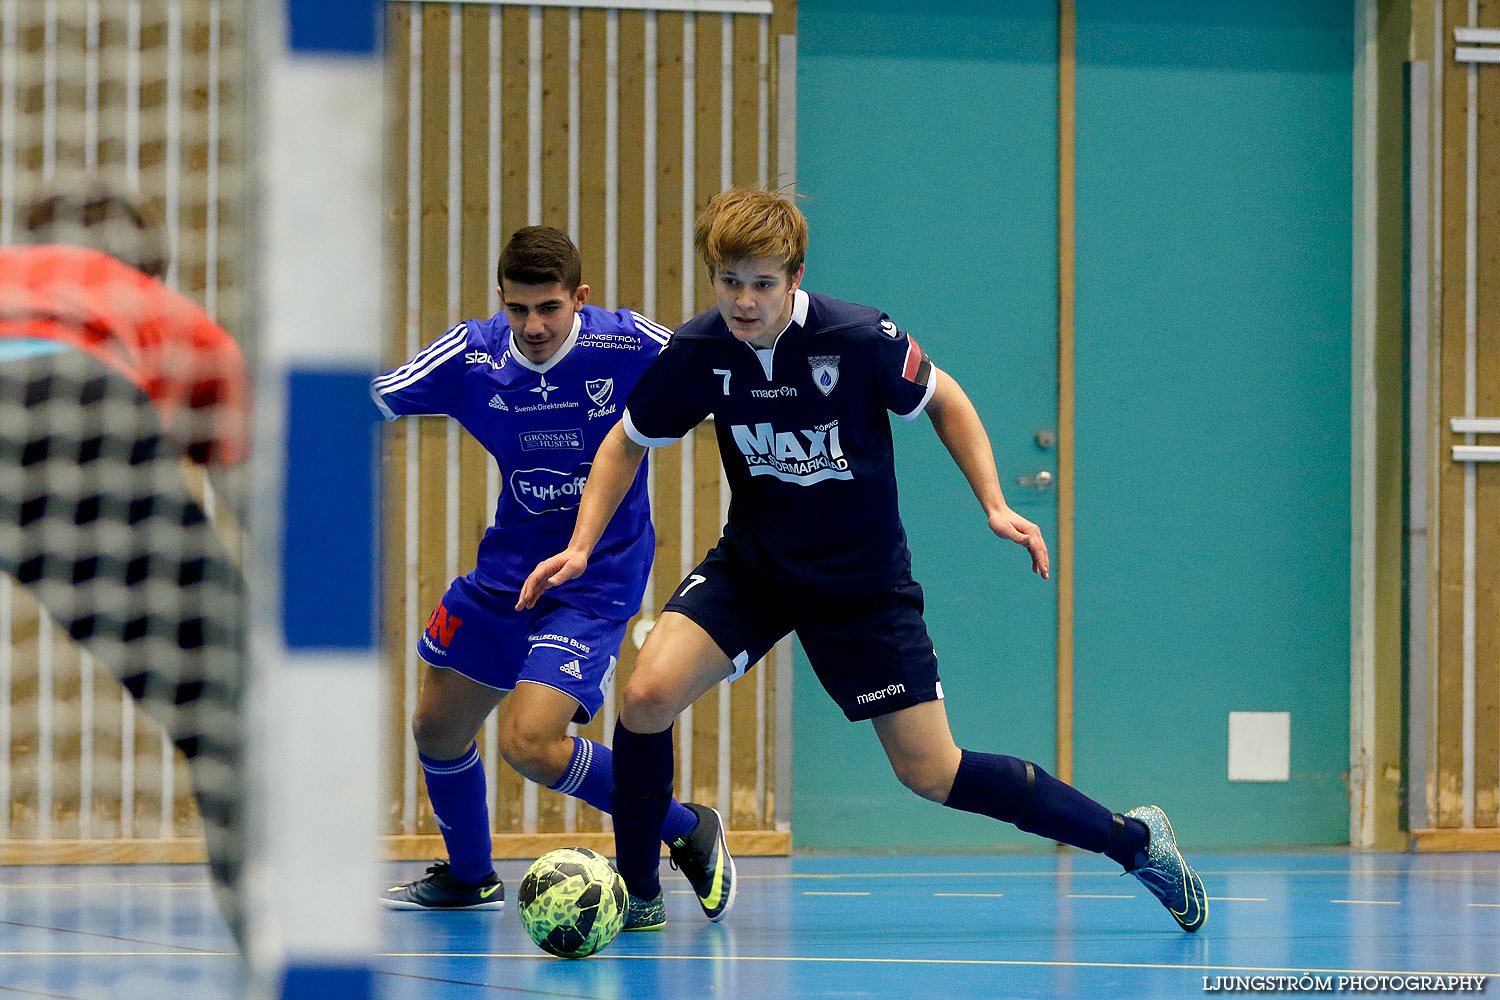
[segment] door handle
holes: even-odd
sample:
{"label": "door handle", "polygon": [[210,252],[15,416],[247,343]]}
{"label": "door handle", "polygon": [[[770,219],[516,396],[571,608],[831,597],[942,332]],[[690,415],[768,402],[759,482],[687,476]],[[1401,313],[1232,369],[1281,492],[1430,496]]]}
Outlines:
{"label": "door handle", "polygon": [[1039,491],[1046,491],[1052,488],[1054,480],[1053,474],[1047,470],[1042,470],[1032,476],[1017,476],[1017,483],[1023,486],[1031,487]]}

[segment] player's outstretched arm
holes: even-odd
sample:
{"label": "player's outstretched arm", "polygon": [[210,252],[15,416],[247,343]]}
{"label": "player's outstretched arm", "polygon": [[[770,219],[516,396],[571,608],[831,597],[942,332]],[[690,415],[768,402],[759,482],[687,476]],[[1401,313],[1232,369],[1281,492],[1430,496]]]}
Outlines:
{"label": "player's outstretched arm", "polygon": [[940,379],[926,410],[937,434],[964,475],[987,516],[991,530],[996,534],[1026,547],[1031,556],[1033,571],[1045,579],[1049,578],[1049,559],[1047,549],[1039,527],[1010,509],[1004,498],[987,434],[973,404],[955,380],[945,372],[935,374]]}
{"label": "player's outstretched arm", "polygon": [[545,590],[580,576],[587,567],[589,556],[629,489],[647,449],[628,438],[620,421],[608,434],[597,451],[581,498],[574,531],[567,549],[539,563],[524,583],[516,609],[531,608]]}

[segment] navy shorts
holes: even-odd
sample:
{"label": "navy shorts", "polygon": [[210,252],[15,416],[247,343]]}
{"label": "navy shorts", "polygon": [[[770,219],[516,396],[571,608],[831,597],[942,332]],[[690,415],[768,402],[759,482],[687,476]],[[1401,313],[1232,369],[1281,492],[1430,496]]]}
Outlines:
{"label": "navy shorts", "polygon": [[470,575],[454,579],[418,639],[418,655],[433,667],[453,670],[482,685],[509,693],[520,680],[559,689],[580,703],[573,720],[583,725],[602,707],[604,694],[616,669],[616,657],[629,620],[600,618],[543,596],[532,610],[514,610],[519,595],[494,591],[478,583]]}
{"label": "navy shorts", "polygon": [[785,583],[766,576],[736,556],[716,546],[684,580],[662,610],[682,613],[704,629],[735,666],[731,680],[740,676],[786,634],[795,632],[819,681],[850,721],[862,721],[943,697],[935,653],[922,616],[924,605],[921,587],[909,577],[897,586],[875,595],[851,596],[788,589]]}

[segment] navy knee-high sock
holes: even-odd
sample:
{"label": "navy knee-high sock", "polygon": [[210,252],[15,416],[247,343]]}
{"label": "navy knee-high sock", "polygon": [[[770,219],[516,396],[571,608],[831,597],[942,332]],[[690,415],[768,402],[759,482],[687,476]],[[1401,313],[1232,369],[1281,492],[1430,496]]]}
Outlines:
{"label": "navy knee-high sock", "polygon": [[[547,787],[582,800],[607,814],[612,810],[613,767],[611,750],[603,745],[580,737],[574,737],[574,751],[568,768],[560,779]],[[669,801],[668,811],[660,833],[660,840],[669,843],[690,833],[697,826],[698,817],[674,798]]]}
{"label": "navy knee-high sock", "polygon": [[613,741],[613,787],[612,798],[618,870],[631,894],[641,899],[652,899],[661,891],[658,874],[661,830],[671,802],[674,765],[671,727],[659,733],[637,734],[617,720]]}
{"label": "navy knee-high sock", "polygon": [[962,750],[961,762],[945,806],[985,815],[1016,825],[1021,830],[1107,856],[1129,870],[1137,866],[1137,855],[1144,850],[1150,836],[1144,824],[1132,818],[1119,816],[1031,762],[1013,757]]}

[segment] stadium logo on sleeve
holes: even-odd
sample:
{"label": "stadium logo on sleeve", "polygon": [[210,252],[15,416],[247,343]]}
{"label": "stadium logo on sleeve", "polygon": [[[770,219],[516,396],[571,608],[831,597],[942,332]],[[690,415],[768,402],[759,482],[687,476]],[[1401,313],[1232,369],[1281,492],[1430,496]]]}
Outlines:
{"label": "stadium logo on sleeve", "polygon": [[814,383],[823,395],[827,396],[832,392],[838,381],[840,356],[813,356],[808,359],[810,364]]}
{"label": "stadium logo on sleeve", "polygon": [[582,451],[585,447],[582,429],[566,429],[530,432],[521,434],[519,438],[523,451],[567,449]]}
{"label": "stadium logo on sleeve", "polygon": [[571,472],[564,472],[543,468],[526,469],[513,471],[509,478],[511,489],[518,502],[530,513],[539,515],[555,511],[571,510],[578,506],[584,488],[591,463],[584,463]]}
{"label": "stadium logo on sleeve", "polygon": [[505,359],[503,355],[498,362],[486,351],[476,351],[466,354],[466,363],[471,364],[486,364],[491,368],[497,370],[503,367]]}

